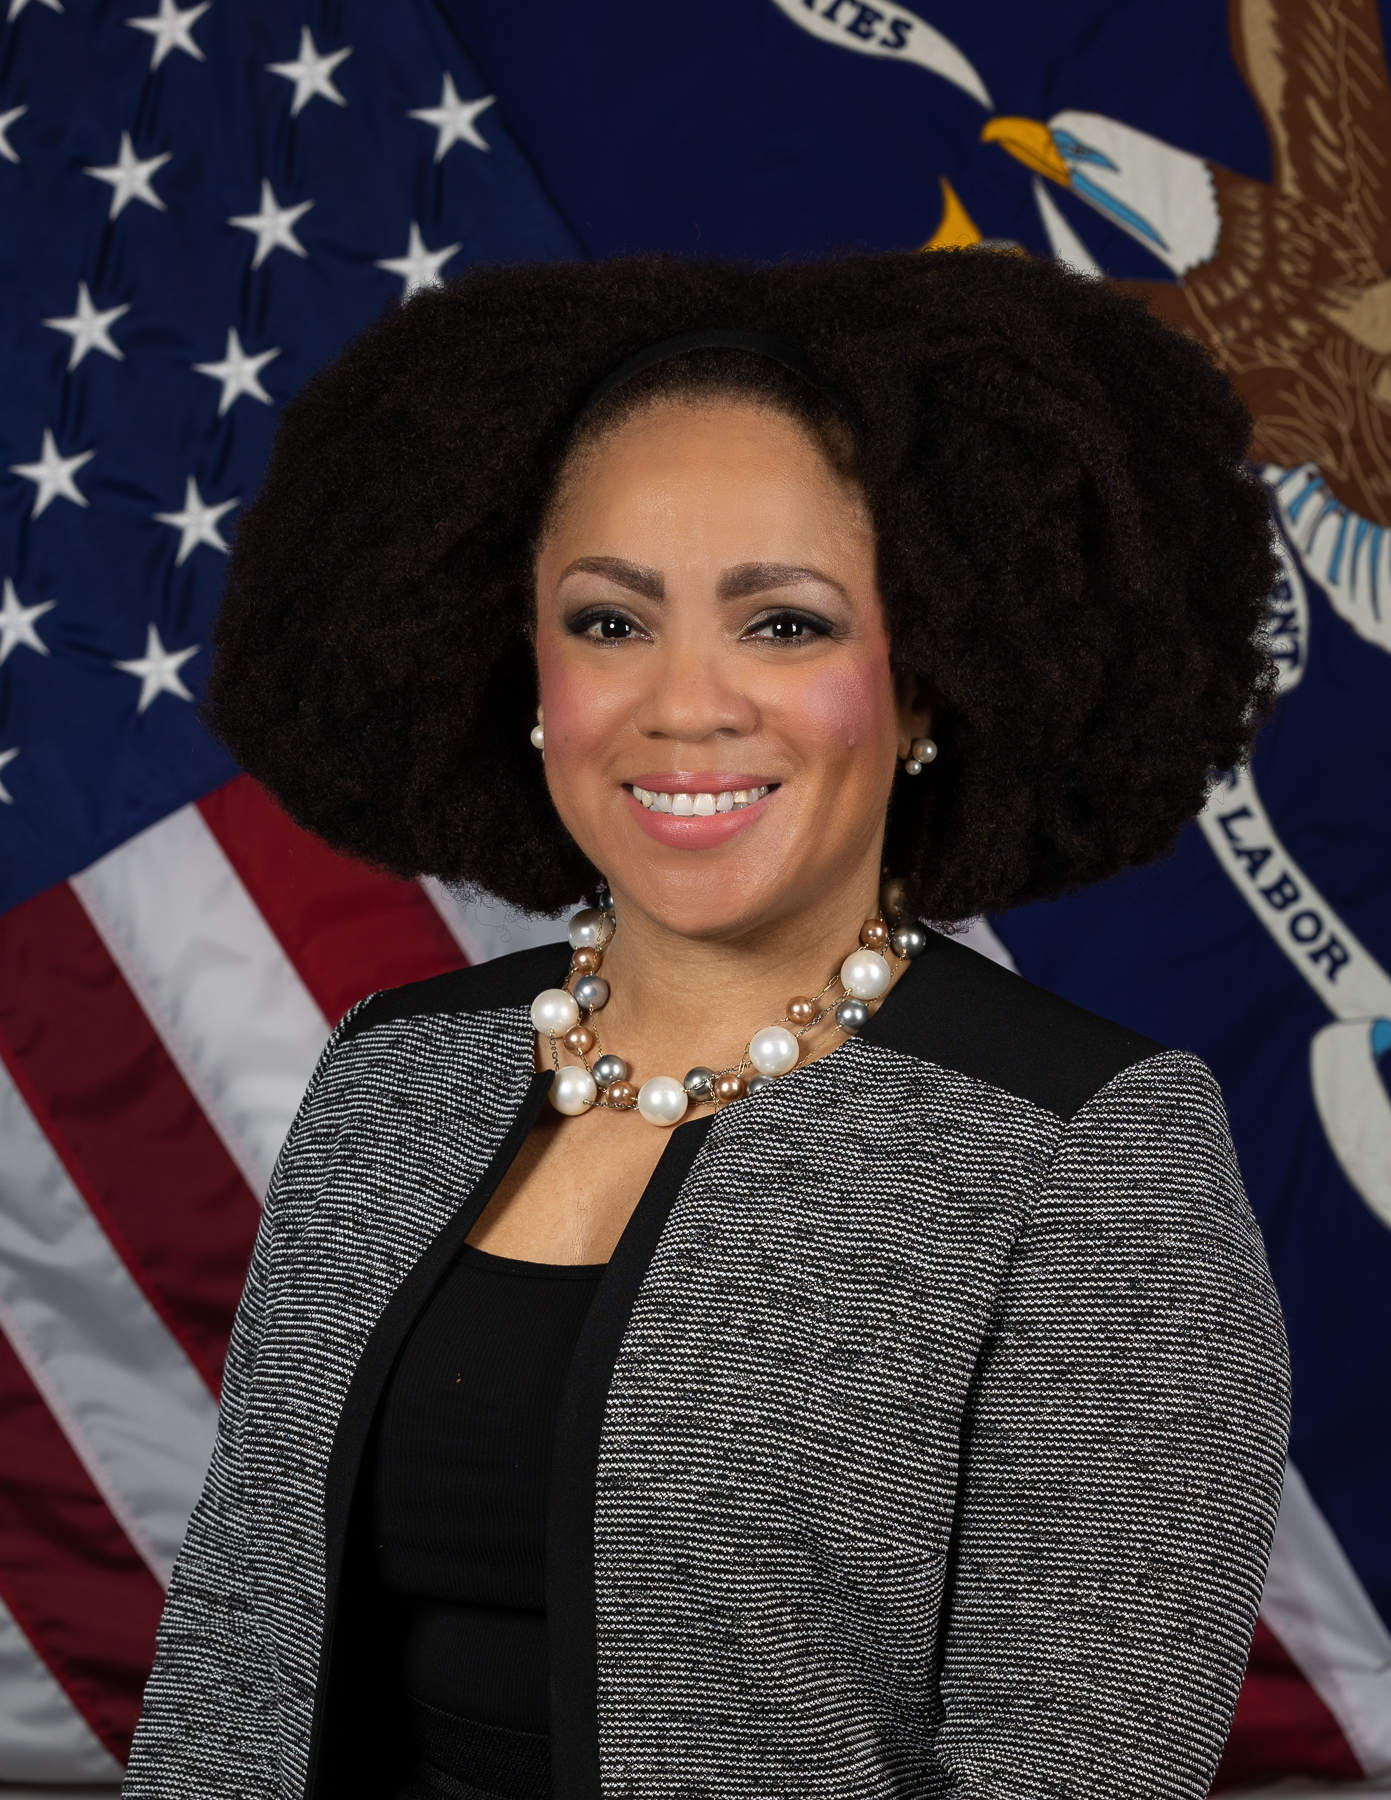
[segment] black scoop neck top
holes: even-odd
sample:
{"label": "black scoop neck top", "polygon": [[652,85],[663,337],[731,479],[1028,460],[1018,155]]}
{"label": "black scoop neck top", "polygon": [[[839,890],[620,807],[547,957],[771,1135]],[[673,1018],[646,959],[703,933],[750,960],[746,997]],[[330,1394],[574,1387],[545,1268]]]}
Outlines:
{"label": "black scoop neck top", "polygon": [[408,1698],[485,1724],[538,1733],[548,1730],[549,1688],[544,1588],[546,1504],[558,1402],[572,1351],[604,1266],[543,1264],[501,1257],[466,1245],[415,1325],[387,1384],[370,1480],[377,1576],[398,1616],[399,1685]]}

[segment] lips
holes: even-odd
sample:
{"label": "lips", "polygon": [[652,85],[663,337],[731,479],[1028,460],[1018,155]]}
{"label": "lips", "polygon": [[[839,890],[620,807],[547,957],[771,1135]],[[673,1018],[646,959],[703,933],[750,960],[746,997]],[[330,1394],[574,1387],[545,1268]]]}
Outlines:
{"label": "lips", "polygon": [[760,781],[742,773],[718,776],[710,773],[650,775],[625,784],[626,796],[636,821],[646,837],[669,846],[691,850],[718,847],[763,815],[779,784]]}

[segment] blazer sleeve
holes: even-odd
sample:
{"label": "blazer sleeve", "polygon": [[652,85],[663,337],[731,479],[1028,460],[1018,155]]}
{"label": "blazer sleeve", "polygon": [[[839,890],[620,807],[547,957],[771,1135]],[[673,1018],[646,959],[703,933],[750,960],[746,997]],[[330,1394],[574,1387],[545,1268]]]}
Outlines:
{"label": "blazer sleeve", "polygon": [[1119,1073],[1066,1126],[1018,1242],[968,1406],[946,1606],[938,1751],[959,1800],[1203,1800],[1219,1759],[1240,1687],[1279,1503],[1288,1430],[1289,1382],[1284,1330],[1257,1226],[1245,1197],[1216,1080],[1196,1057],[1165,1052]]}
{"label": "blazer sleeve", "polygon": [[[156,1655],[122,1790],[123,1800],[228,1800],[279,1793],[280,1776],[269,1755],[276,1739],[272,1717],[277,1688],[270,1650],[254,1630],[248,1592],[249,1556],[243,1423],[259,1347],[276,1254],[277,1218],[286,1192],[316,1179],[319,1156],[312,1127],[315,1100],[344,1031],[365,1001],[344,1017],[325,1048],[275,1166],[234,1325],[224,1370],[217,1431],[210,1466],[175,1565],[157,1637]],[[254,1756],[264,1757],[264,1767],[253,1767]]]}

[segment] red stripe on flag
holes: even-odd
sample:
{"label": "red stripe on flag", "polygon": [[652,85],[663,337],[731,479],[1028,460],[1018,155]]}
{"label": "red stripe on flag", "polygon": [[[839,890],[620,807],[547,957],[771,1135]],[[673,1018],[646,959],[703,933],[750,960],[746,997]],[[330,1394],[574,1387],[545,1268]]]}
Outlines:
{"label": "red stripe on flag", "polygon": [[1331,1712],[1269,1628],[1258,1619],[1233,1724],[1212,1791],[1267,1783],[1300,1775],[1342,1782],[1361,1781],[1366,1777]]}
{"label": "red stripe on flag", "polygon": [[154,1651],[155,1631],[164,1602],[161,1589],[102,1500],[8,1342],[0,1334],[0,1595],[40,1656],[107,1749],[123,1762],[127,1757]]}
{"label": "red stripe on flag", "polygon": [[466,958],[417,883],[396,880],[338,854],[296,825],[249,776],[240,776],[199,802],[200,810],[243,883],[328,1020],[336,1022],[351,1005],[372,991],[421,979],[462,966]]}
{"label": "red stripe on flag", "polygon": [[132,1275],[216,1395],[219,1389],[223,1359],[260,1215],[257,1203],[67,884],[46,891],[0,917],[0,1054],[26,1102]]}

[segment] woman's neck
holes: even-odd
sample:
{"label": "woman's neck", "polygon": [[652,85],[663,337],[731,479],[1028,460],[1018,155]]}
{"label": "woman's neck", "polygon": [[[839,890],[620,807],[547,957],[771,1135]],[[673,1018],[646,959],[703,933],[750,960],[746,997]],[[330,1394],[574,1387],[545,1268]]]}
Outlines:
{"label": "woman's neck", "polygon": [[[682,1077],[691,1066],[726,1067],[737,1064],[755,1030],[783,1020],[788,1001],[796,996],[814,997],[835,977],[845,957],[858,947],[861,924],[878,913],[877,858],[875,868],[863,871],[804,909],[723,937],[691,937],[670,930],[616,894],[617,929],[605,952],[602,973],[610,985],[610,1001],[592,1019],[605,1050],[624,1057],[638,1082],[658,1073]],[[808,1036],[807,1052],[829,1049],[839,1037],[821,1030]]]}

